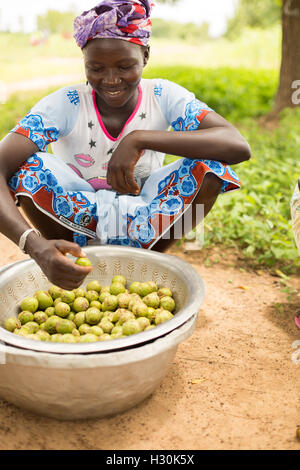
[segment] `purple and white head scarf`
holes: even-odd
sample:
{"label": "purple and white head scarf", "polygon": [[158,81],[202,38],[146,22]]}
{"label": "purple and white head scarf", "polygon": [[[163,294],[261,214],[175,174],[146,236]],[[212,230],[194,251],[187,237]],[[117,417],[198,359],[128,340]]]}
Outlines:
{"label": "purple and white head scarf", "polygon": [[151,0],[104,0],[91,10],[84,12],[74,20],[74,37],[78,46],[83,48],[89,40],[97,38],[113,38],[126,40],[137,44],[147,46],[151,33],[151,28],[152,24],[150,18],[151,10],[154,4]]}

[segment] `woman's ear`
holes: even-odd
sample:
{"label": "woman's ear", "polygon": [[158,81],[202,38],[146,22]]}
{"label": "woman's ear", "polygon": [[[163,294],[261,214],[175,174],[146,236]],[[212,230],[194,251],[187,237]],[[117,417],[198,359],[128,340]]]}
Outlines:
{"label": "woman's ear", "polygon": [[143,52],[144,54],[144,67],[146,66],[149,59],[150,53],[150,46],[146,46]]}

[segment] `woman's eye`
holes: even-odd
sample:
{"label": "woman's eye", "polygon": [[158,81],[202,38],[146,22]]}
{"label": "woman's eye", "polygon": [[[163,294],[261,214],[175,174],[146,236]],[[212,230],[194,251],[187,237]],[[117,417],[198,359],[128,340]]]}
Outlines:
{"label": "woman's eye", "polygon": [[127,66],[124,65],[119,67],[121,68],[119,69],[123,70],[127,70],[131,68],[133,66],[131,65],[125,65]]}

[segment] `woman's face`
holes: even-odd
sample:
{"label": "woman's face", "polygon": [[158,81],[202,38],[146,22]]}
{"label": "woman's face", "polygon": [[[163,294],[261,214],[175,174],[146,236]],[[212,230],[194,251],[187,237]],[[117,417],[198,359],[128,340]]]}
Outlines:
{"label": "woman's face", "polygon": [[146,64],[149,56],[149,49],[124,40],[102,38],[91,40],[86,45],[83,50],[86,75],[88,81],[97,94],[98,99],[110,107],[119,108],[124,106],[136,98],[137,94],[137,88],[141,79],[143,68]]}

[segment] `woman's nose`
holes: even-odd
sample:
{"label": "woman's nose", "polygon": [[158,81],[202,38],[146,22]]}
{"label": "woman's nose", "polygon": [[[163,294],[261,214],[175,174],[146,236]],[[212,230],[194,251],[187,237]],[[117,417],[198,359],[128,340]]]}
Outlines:
{"label": "woman's nose", "polygon": [[117,71],[113,69],[109,69],[111,70],[108,70],[103,78],[103,83],[115,85],[114,84],[120,83],[120,78],[118,75]]}

